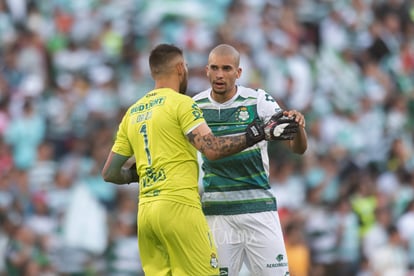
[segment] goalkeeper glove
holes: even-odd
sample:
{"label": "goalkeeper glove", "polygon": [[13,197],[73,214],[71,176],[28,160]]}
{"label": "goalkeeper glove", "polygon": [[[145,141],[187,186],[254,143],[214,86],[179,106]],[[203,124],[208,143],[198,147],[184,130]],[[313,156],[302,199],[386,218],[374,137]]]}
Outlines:
{"label": "goalkeeper glove", "polygon": [[294,117],[287,117],[283,115],[283,110],[280,111],[273,115],[268,122],[264,125],[265,140],[269,141],[278,140],[294,140],[295,135],[298,131],[298,123],[296,122]]}

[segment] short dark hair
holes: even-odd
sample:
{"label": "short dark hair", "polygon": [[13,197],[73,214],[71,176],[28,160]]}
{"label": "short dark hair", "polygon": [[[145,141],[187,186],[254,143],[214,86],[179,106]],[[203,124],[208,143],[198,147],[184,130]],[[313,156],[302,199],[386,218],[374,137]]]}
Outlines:
{"label": "short dark hair", "polygon": [[168,66],[172,60],[178,56],[183,56],[183,51],[179,48],[173,45],[169,44],[159,44],[151,51],[149,59],[149,64],[151,71],[152,74],[159,74],[165,72]]}

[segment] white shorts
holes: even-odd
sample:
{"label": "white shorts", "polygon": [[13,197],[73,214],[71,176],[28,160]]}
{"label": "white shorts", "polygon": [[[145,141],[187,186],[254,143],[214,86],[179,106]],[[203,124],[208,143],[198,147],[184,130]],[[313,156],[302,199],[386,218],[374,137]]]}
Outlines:
{"label": "white shorts", "polygon": [[219,216],[206,216],[209,225],[216,243],[221,276],[237,276],[244,262],[252,275],[269,276],[282,276],[289,275],[287,256],[278,213],[274,211],[269,212],[251,213],[247,214]]}

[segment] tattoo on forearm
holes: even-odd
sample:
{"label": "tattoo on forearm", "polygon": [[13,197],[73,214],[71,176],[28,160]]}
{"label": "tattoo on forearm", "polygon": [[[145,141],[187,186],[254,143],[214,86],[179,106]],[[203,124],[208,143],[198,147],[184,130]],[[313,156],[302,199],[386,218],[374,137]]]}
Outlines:
{"label": "tattoo on forearm", "polygon": [[196,135],[194,134],[192,133],[194,132],[191,132],[187,134],[187,137],[191,144],[195,144],[195,139]]}
{"label": "tattoo on forearm", "polygon": [[221,153],[223,156],[235,153],[240,151],[244,149],[246,144],[245,136],[242,135],[236,136],[217,137],[210,133],[210,134],[202,136],[196,135],[192,133],[188,135],[190,142],[196,145],[199,145],[200,152],[204,154],[207,151],[212,151]]}

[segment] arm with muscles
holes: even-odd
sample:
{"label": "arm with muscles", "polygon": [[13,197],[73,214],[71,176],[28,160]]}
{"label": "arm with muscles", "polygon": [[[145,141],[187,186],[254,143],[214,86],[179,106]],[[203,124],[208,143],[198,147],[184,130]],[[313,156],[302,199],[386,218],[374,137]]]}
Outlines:
{"label": "arm with muscles", "polygon": [[202,123],[193,130],[187,134],[187,136],[191,144],[196,148],[210,160],[216,160],[239,152],[265,139],[263,127],[254,122],[246,127],[246,135],[216,137],[206,123]]}
{"label": "arm with muscles", "polygon": [[282,111],[278,112],[272,116],[270,120],[264,125],[265,139],[268,141],[280,140],[285,141],[285,144],[295,153],[302,154],[306,151],[307,147],[307,135],[305,129],[305,120],[303,114],[295,110],[291,110],[287,111]]}
{"label": "arm with muscles", "polygon": [[101,174],[103,178],[106,182],[111,182],[115,184],[129,184],[133,182],[138,182],[139,180],[136,167],[135,160],[133,157],[124,156],[111,151],[108,156]]}
{"label": "arm with muscles", "polygon": [[298,125],[298,130],[296,134],[292,140],[287,141],[289,148],[295,153],[300,154],[304,154],[307,148],[307,136],[305,128],[306,124],[303,114],[295,110],[290,110],[292,111],[285,111],[286,115],[284,116],[293,117],[294,117]]}

